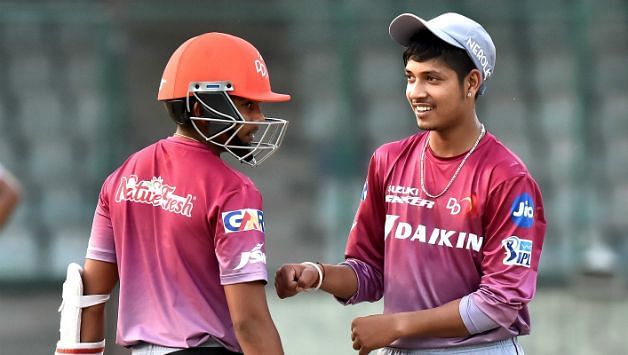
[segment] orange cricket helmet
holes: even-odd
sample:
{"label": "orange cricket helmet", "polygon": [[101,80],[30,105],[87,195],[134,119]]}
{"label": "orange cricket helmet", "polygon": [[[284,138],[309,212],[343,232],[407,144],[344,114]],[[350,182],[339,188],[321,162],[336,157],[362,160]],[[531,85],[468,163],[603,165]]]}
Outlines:
{"label": "orange cricket helmet", "polygon": [[203,34],[192,38],[183,43],[173,54],[166,65],[159,88],[158,97],[159,101],[184,98],[191,95],[189,88],[190,82],[229,82],[233,87],[229,94],[260,102],[281,102],[290,100],[290,95],[274,93],[271,89],[268,70],[264,61],[257,49],[244,39],[228,34],[214,32]]}
{"label": "orange cricket helmet", "polygon": [[[200,35],[187,40],[173,54],[166,65],[159,88],[158,100],[163,101],[171,117],[178,124],[184,124],[189,120],[196,131],[205,141],[220,147],[243,163],[252,166],[257,166],[278,149],[282,142],[288,122],[282,119],[265,117],[263,121],[249,122],[240,112],[232,100],[232,95],[256,102],[280,102],[290,100],[290,95],[275,93],[271,90],[268,71],[264,61],[257,49],[245,40],[231,35],[213,32]],[[244,143],[237,135],[246,126],[254,126],[254,136],[250,142]],[[199,104],[200,114],[193,114],[193,104]],[[205,122],[202,129],[196,123],[201,121]]]}

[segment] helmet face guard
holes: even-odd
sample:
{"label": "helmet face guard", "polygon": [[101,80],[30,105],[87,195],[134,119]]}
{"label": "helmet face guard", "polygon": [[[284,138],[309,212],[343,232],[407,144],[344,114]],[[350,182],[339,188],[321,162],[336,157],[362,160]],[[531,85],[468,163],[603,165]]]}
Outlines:
{"label": "helmet face guard", "polygon": [[[275,118],[267,118],[263,121],[247,121],[238,110],[228,93],[234,90],[233,84],[226,81],[218,81],[214,82],[193,82],[189,84],[186,99],[186,109],[194,129],[208,142],[220,147],[239,161],[250,166],[257,166],[272,155],[281,145],[287,126],[287,120]],[[252,141],[246,144],[238,137],[238,133],[249,128],[253,127],[255,135]],[[199,103],[202,112],[201,116],[192,116],[193,102],[189,99],[193,97]],[[204,121],[208,123],[208,129],[204,131],[197,126],[196,121]]]}

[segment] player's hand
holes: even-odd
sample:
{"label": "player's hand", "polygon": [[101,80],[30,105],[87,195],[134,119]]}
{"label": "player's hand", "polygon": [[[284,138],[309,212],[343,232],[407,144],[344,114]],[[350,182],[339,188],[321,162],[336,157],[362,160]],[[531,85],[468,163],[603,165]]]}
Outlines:
{"label": "player's hand", "polygon": [[282,299],[293,296],[300,292],[316,286],[318,282],[318,271],[313,266],[298,264],[284,264],[276,271],[275,278],[275,287],[278,297]]}
{"label": "player's hand", "polygon": [[358,350],[360,355],[367,355],[370,351],[387,346],[397,339],[401,336],[398,323],[395,314],[385,315],[381,314],[355,318],[352,322],[351,329],[351,336],[353,343],[353,349]]}

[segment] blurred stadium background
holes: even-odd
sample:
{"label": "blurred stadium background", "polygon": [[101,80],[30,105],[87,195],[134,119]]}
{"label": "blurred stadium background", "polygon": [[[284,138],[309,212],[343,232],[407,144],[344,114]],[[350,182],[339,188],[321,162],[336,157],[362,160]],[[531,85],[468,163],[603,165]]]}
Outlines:
{"label": "blurred stadium background", "polygon": [[[266,114],[291,120],[284,147],[257,170],[237,166],[253,177],[265,198],[270,276],[281,263],[305,260],[340,261],[370,155],[378,145],[415,133],[415,121],[405,101],[401,49],[388,39],[387,26],[394,15],[410,11],[428,19],[446,11],[458,11],[482,23],[492,36],[498,51],[495,75],[488,84],[488,95],[479,99],[479,118],[524,160],[542,188],[549,225],[541,264],[538,296],[532,304],[533,334],[522,339],[528,354],[628,354],[625,343],[628,332],[628,117],[628,0],[407,1],[341,0],[299,1],[290,0],[132,1],[39,1],[0,1],[0,161],[21,179],[27,195],[10,224],[0,233],[0,355],[50,354],[56,341],[61,284],[67,263],[83,259],[100,183],[131,152],[173,132],[173,126],[156,99],[157,86],[168,56],[184,39],[208,31],[228,32],[248,39],[264,54],[275,90],[293,94],[291,103],[265,106]],[[342,308],[329,297],[312,293],[280,302],[269,285],[270,306],[288,354],[351,354],[349,328],[352,317],[382,311],[379,303]],[[126,349],[113,345],[116,304],[109,304],[109,354],[129,354]]]}

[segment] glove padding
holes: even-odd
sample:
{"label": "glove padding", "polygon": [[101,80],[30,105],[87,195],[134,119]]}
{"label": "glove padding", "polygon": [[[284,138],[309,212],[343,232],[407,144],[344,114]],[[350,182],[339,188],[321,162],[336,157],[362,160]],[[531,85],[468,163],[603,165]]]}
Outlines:
{"label": "glove padding", "polygon": [[105,347],[105,340],[99,342],[81,343],[72,343],[59,341],[56,348],[55,355],[95,355],[103,355]]}
{"label": "glove padding", "polygon": [[55,353],[55,355],[82,354],[91,354],[102,355],[105,347],[105,341],[95,342],[80,342],[80,335],[82,308],[88,307],[106,302],[109,298],[109,295],[83,295],[83,291],[82,274],[83,270],[81,266],[75,263],[68,264],[66,279],[63,285],[62,302],[59,308],[60,315],[60,336]]}

